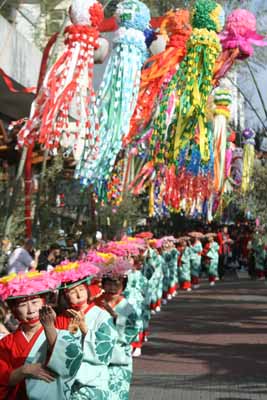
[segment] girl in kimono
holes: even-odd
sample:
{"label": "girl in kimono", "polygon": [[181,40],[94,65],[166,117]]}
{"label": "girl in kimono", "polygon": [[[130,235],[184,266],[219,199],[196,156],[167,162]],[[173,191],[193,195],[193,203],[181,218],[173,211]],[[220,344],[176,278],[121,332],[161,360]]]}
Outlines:
{"label": "girl in kimono", "polygon": [[174,243],[170,242],[170,257],[169,268],[170,278],[168,294],[168,299],[170,299],[170,296],[174,298],[177,293],[177,292],[179,284],[179,278],[177,265],[179,253],[175,247]]}
{"label": "girl in kimono", "polygon": [[214,236],[216,236],[216,234],[209,234],[205,236],[208,238],[208,242],[204,247],[202,254],[205,258],[205,262],[208,273],[209,278],[210,286],[214,286],[216,281],[218,280],[218,275],[219,253],[219,244],[214,240]]}
{"label": "girl in kimono", "polygon": [[[163,243],[161,255],[162,259],[162,263],[163,281],[163,287],[162,304],[166,306],[168,299],[168,293],[170,285],[169,284],[170,280],[169,267],[168,263],[170,262],[171,258],[171,256],[169,250],[169,246],[167,241],[164,241]],[[170,293],[169,297],[169,301],[172,297]]]}
{"label": "girl in kimono", "polygon": [[152,276],[150,281],[151,287],[151,304],[150,306],[151,310],[151,314],[156,314],[156,312],[160,312],[161,311],[161,307],[163,288],[163,279],[162,262],[163,260],[156,247],[160,244],[156,242],[154,243],[153,244],[153,258],[154,272]]}
{"label": "girl in kimono", "polygon": [[108,366],[111,360],[112,354],[117,338],[117,333],[110,314],[90,301],[90,295],[88,287],[88,278],[77,280],[77,276],[87,275],[88,276],[96,273],[96,269],[89,268],[84,268],[83,275],[76,273],[71,269],[61,274],[62,285],[60,294],[63,302],[65,302],[65,308],[62,314],[57,317],[56,326],[61,329],[66,329],[73,333],[74,337],[81,343],[83,350],[83,358],[82,363],[75,377],[74,383],[70,389],[71,395],[71,400],[78,400],[82,399],[93,400],[97,399],[106,400],[110,398],[108,385],[109,383],[109,377]]}
{"label": "girl in kimono", "polygon": [[179,275],[180,289],[188,291],[188,292],[192,290],[191,287],[191,282],[190,261],[191,254],[190,250],[190,247],[188,246],[186,241],[188,238],[184,239],[186,240],[180,240],[178,248],[179,257],[178,258],[178,267]]}
{"label": "girl in kimono", "polygon": [[152,304],[156,302],[155,284],[156,268],[157,259],[157,255],[155,251],[151,246],[151,241],[147,249],[144,254],[144,261],[142,271],[143,274],[148,281],[148,291],[149,311],[149,316],[147,316],[150,320],[152,310],[154,315],[156,312],[153,308]]}
{"label": "girl in kimono", "polygon": [[40,400],[65,399],[71,398],[65,392],[65,388],[73,383],[74,378],[81,364],[83,355],[80,343],[67,331],[58,331],[55,327],[56,314],[52,308],[46,304],[45,294],[50,289],[54,289],[59,283],[51,279],[47,273],[40,274],[36,272],[9,278],[3,278],[0,284],[0,296],[3,300],[7,300],[14,316],[20,323],[17,330],[3,338],[0,342],[0,399],[17,400],[36,399]]}
{"label": "girl in kimono", "polygon": [[254,258],[256,277],[260,280],[264,280],[265,278],[265,269],[266,255],[266,251],[265,246],[262,239],[259,235],[257,232],[253,239],[252,243],[252,247]]}
{"label": "girl in kimono", "polygon": [[109,400],[129,400],[130,383],[132,378],[132,352],[131,343],[136,341],[139,332],[138,329],[138,317],[132,305],[127,301],[123,295],[127,282],[127,277],[121,272],[114,272],[110,271],[108,275],[104,275],[102,279],[102,286],[104,290],[104,294],[97,300],[97,303],[108,310],[112,316],[114,320],[118,335],[118,339],[115,345],[109,367]]}
{"label": "girl in kimono", "polygon": [[143,257],[140,255],[132,258],[133,264],[133,268],[128,275],[128,279],[125,291],[124,290],[123,294],[128,301],[134,308],[138,316],[139,326],[139,334],[138,339],[132,343],[133,353],[132,352],[133,357],[139,357],[141,354],[141,349],[143,344],[144,338],[145,311],[147,305],[146,300],[146,294],[148,286],[148,281],[141,272]]}
{"label": "girl in kimono", "polygon": [[201,263],[201,254],[203,249],[202,244],[198,237],[192,237],[191,239],[190,254],[190,259],[191,279],[191,283],[193,287],[193,289],[195,289],[199,288],[200,281]]}

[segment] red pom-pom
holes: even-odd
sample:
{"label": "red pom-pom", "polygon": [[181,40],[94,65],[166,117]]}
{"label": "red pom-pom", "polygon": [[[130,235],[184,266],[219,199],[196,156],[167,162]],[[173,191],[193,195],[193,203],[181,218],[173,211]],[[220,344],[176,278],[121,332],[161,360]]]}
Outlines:
{"label": "red pom-pom", "polygon": [[103,8],[101,4],[97,2],[92,6],[89,9],[90,17],[92,24],[92,26],[97,27],[99,27],[102,22],[104,19],[104,13]]}

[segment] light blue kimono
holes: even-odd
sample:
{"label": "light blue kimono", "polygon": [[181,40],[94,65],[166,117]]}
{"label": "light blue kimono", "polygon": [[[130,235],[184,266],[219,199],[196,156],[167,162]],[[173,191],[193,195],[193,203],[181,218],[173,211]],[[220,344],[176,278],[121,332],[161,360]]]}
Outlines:
{"label": "light blue kimono", "polygon": [[83,353],[84,351],[83,361],[76,375],[72,390],[71,400],[79,400],[83,399],[90,400],[106,400],[110,399],[109,388],[109,373],[108,366],[111,360],[114,347],[117,340],[117,331],[113,323],[112,318],[108,312],[97,306],[94,306],[86,313],[85,318],[88,329],[87,334],[83,337],[79,329],[75,335],[80,340],[83,345]]}
{"label": "light blue kimono", "polygon": [[83,357],[82,347],[80,341],[75,338],[72,334],[65,330],[59,330],[57,333],[57,338],[51,354],[47,363],[47,357],[48,347],[44,330],[40,335],[33,346],[25,362],[27,364],[40,363],[44,365],[56,375],[56,379],[52,382],[48,383],[42,380],[34,379],[29,378],[25,380],[27,396],[31,400],[70,399],[71,392],[71,388],[77,373],[81,365]]}
{"label": "light blue kimono", "polygon": [[138,332],[138,317],[132,305],[124,298],[115,306],[114,310],[117,315],[116,323],[116,327],[118,335],[118,339],[115,345],[109,367],[109,400],[128,400],[129,396],[130,384],[132,376],[132,352],[131,343],[136,340]]}
{"label": "light blue kimono", "polygon": [[185,247],[185,248],[181,257],[181,264],[179,267],[179,280],[180,284],[184,283],[185,282],[191,282],[190,260],[191,252],[189,246]]}
{"label": "light blue kimono", "polygon": [[209,276],[218,277],[218,272],[219,254],[219,244],[215,241],[213,242],[212,242],[206,256],[207,256],[210,261],[209,260],[208,268],[208,272]]}
{"label": "light blue kimono", "polygon": [[201,253],[203,249],[202,245],[200,241],[198,241],[190,247],[190,252],[191,250],[190,256],[191,276],[199,278],[198,277],[200,276],[201,266]]}

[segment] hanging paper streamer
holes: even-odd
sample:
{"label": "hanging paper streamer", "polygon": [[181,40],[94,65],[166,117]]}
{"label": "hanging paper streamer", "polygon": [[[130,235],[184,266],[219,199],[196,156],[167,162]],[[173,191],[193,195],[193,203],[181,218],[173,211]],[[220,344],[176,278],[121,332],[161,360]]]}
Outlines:
{"label": "hanging paper streamer", "polygon": [[[155,121],[150,144],[150,157],[154,160],[156,168],[165,169],[166,183],[165,203],[173,211],[180,211],[182,206],[185,212],[192,215],[202,209],[202,203],[209,197],[212,190],[213,178],[213,149],[212,126],[208,111],[208,97],[212,89],[212,78],[215,61],[221,49],[217,34],[222,28],[224,17],[223,9],[213,1],[196,1],[192,16],[193,32],[187,44],[187,55],[180,65],[179,69],[173,76],[164,93],[160,107],[160,111]],[[169,99],[174,94],[175,98],[174,107],[169,107]]]}
{"label": "hanging paper streamer", "polygon": [[245,129],[243,133],[242,134],[244,141],[243,164],[242,180],[241,189],[243,193],[247,192],[251,189],[252,185],[252,177],[254,168],[255,154],[255,136],[256,136],[255,132],[251,129]]}
{"label": "hanging paper streamer", "polygon": [[173,75],[176,71],[180,62],[184,57],[186,53],[186,43],[191,34],[192,30],[189,21],[189,11],[185,10],[169,11],[164,18],[160,30],[162,34],[163,29],[167,39],[167,44],[165,50],[153,56],[147,60],[146,65],[142,72],[140,88],[136,108],[131,120],[131,124],[130,131],[124,139],[124,145],[126,145],[134,139],[136,135],[146,128],[151,118],[156,102],[165,79],[168,74]]}
{"label": "hanging paper streamer", "polygon": [[214,122],[214,190],[219,193],[223,188],[225,177],[225,160],[226,156],[227,136],[227,123],[230,117],[230,108],[232,97],[230,91],[226,89],[217,89],[214,94],[214,102],[215,106],[214,115],[215,113]]}
{"label": "hanging paper streamer", "polygon": [[267,42],[264,36],[257,34],[256,17],[250,11],[243,9],[236,9],[228,16],[225,28],[220,35],[220,38],[223,49],[223,51],[217,60],[214,72],[214,84],[217,84],[220,79],[225,76],[237,59],[245,59],[253,55],[254,52],[253,45],[260,46],[267,46]]}
{"label": "hanging paper streamer", "polygon": [[233,152],[231,168],[231,180],[234,186],[236,187],[240,187],[242,182],[243,168],[243,149],[239,147],[236,147]]}
{"label": "hanging paper streamer", "polygon": [[105,71],[102,83],[97,96],[97,107],[100,126],[99,131],[99,143],[100,155],[94,160],[81,160],[76,177],[81,177],[84,183],[91,181],[100,189],[105,183],[112,171],[116,157],[121,148],[122,138],[129,130],[130,119],[133,113],[136,103],[140,83],[141,67],[147,56],[147,50],[145,40],[144,31],[149,27],[150,15],[149,10],[145,4],[137,0],[124,0],[117,6],[116,16],[119,27],[115,34],[114,44],[114,48]]}
{"label": "hanging paper streamer", "polygon": [[[194,137],[197,126],[199,130],[199,142],[202,160],[208,161],[209,157],[209,152],[208,147],[205,110],[208,96],[212,88],[212,74],[216,58],[220,52],[221,48],[217,34],[223,27],[224,15],[222,8],[216,2],[212,1],[198,0],[193,11],[192,20],[193,32],[187,44],[187,54],[185,58],[181,63],[179,69],[170,82],[164,94],[161,104],[159,116],[155,120],[153,133],[150,148],[152,157],[155,157],[156,163],[163,164],[166,157],[175,163],[180,152]],[[172,114],[171,119],[172,123],[169,126],[167,117],[165,112],[168,108],[169,98],[176,91],[177,106]],[[169,146],[172,141],[171,153],[169,156]]]}
{"label": "hanging paper streamer", "polygon": [[27,146],[35,140],[48,150],[56,150],[59,146],[63,133],[70,135],[69,119],[72,112],[76,117],[77,130],[73,144],[74,151],[79,135],[83,138],[83,145],[90,153],[93,158],[97,154],[97,121],[95,114],[94,93],[92,83],[94,59],[94,50],[98,48],[99,26],[103,19],[103,7],[97,0],[73,0],[70,9],[70,17],[72,24],[65,29],[65,47],[63,52],[45,76],[37,96],[32,105],[30,117],[26,124],[19,133],[18,144]]}
{"label": "hanging paper streamer", "polygon": [[224,22],[224,13],[221,7],[213,1],[200,0],[196,2],[192,18],[193,33],[188,42],[188,52],[186,58],[182,63],[178,72],[180,78],[183,78],[185,86],[181,89],[181,93],[177,109],[177,125],[174,140],[173,156],[174,160],[178,157],[180,150],[186,147],[194,137],[197,126],[199,130],[199,143],[201,159],[207,162],[210,157],[207,133],[206,104],[210,93],[212,89],[212,78],[215,62],[221,50],[219,40],[216,32],[221,32]]}
{"label": "hanging paper streamer", "polygon": [[125,157],[121,157],[118,162],[117,162],[110,178],[107,184],[107,200],[111,205],[118,206],[120,205],[122,201],[123,187],[123,182],[125,166],[125,161],[126,163]]}

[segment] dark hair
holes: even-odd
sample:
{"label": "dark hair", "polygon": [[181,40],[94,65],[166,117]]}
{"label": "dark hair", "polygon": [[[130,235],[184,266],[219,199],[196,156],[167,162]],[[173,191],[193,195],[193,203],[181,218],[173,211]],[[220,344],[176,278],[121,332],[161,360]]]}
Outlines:
{"label": "dark hair", "polygon": [[0,323],[2,323],[2,325],[5,321],[6,313],[6,309],[5,311],[4,307],[0,306]]}
{"label": "dark hair", "polygon": [[29,247],[33,247],[34,245],[34,241],[31,239],[26,239],[25,241],[24,239],[23,245]]}
{"label": "dark hair", "polygon": [[119,280],[121,284],[122,282],[123,292],[127,286],[128,278],[127,276],[116,276],[118,277],[112,276],[104,276],[102,279],[102,287],[105,283],[109,282],[113,282],[116,281],[117,283]]}
{"label": "dark hair", "polygon": [[60,250],[61,248],[61,247],[58,243],[54,243],[50,245],[49,249],[50,251],[55,250]]}

